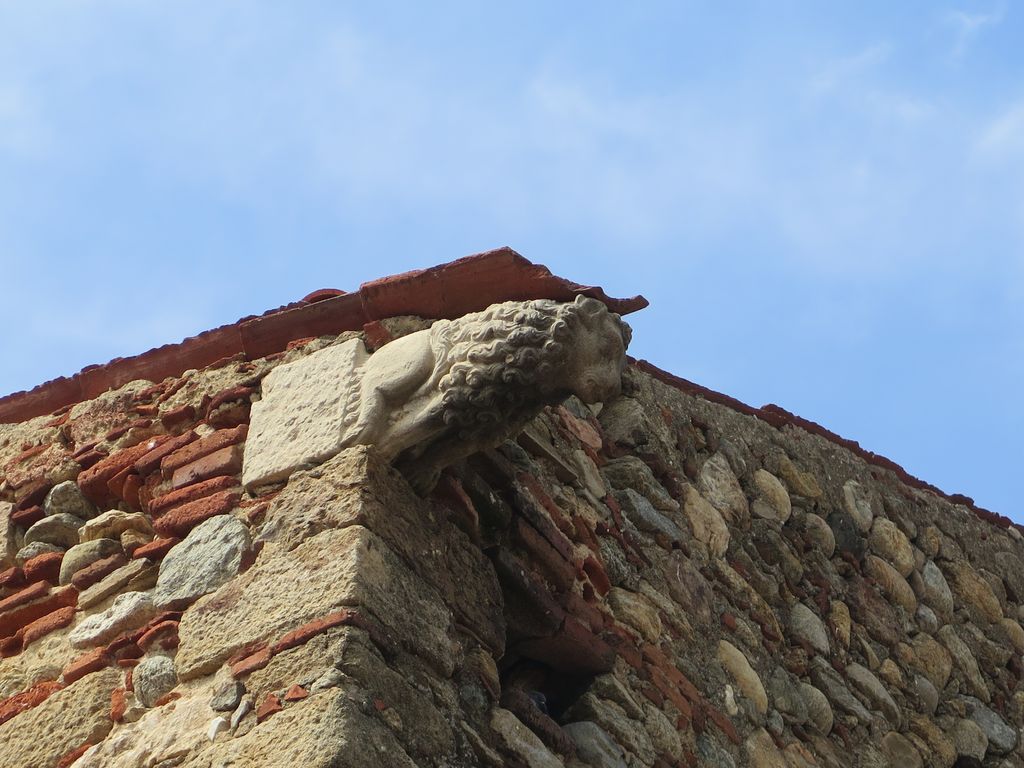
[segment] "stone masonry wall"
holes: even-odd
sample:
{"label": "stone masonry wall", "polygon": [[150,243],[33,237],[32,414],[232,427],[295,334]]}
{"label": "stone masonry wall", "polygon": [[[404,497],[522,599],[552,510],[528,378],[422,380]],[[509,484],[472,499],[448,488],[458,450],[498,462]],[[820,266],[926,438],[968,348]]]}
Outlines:
{"label": "stone masonry wall", "polygon": [[[0,429],[0,765],[93,768],[264,766],[779,766],[1024,766],[1021,603],[1024,599],[1021,534],[896,476],[830,440],[696,397],[634,366],[627,370],[623,396],[593,409],[573,399],[545,411],[515,440],[452,467],[430,498],[421,500],[371,449],[354,447],[253,497],[238,484],[250,405],[272,367],[353,335],[302,341],[286,353],[186,372],[159,382],[135,382],[58,412]],[[423,323],[386,321],[372,345]]]}

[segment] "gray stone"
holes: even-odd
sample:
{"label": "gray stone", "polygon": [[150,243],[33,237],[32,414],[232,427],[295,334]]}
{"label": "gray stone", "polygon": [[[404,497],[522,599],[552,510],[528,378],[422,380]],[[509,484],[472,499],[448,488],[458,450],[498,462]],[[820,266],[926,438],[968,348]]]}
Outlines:
{"label": "gray stone", "polygon": [[819,653],[827,655],[830,651],[830,647],[827,630],[819,617],[803,603],[795,603],[791,609],[789,621],[789,629],[795,639],[806,642]]}
{"label": "gray stone", "polygon": [[919,603],[915,615],[915,619],[919,628],[924,632],[928,634],[933,634],[939,630],[939,621],[934,611],[926,605]]}
{"label": "gray stone", "polygon": [[949,652],[952,657],[955,668],[959,669],[974,696],[987,703],[992,699],[986,683],[981,673],[976,659],[967,645],[957,634],[952,625],[946,625],[939,630],[936,637]]}
{"label": "gray stone", "polygon": [[980,702],[975,700],[969,700],[970,718],[981,728],[988,740],[989,750],[1000,755],[1008,754],[1016,747],[1018,740],[1018,733],[1016,729],[1007,724],[1003,718]]}
{"label": "gray stone", "polygon": [[15,564],[17,553],[17,526],[10,520],[13,509],[13,504],[5,501],[0,501],[0,569],[5,570]]}
{"label": "gray stone", "polygon": [[775,520],[784,524],[789,518],[792,511],[791,501],[787,490],[779,479],[764,469],[759,469],[754,472],[753,479],[759,495],[751,504],[751,512],[758,517]]}
{"label": "gray stone", "polygon": [[580,721],[563,726],[563,731],[575,744],[578,758],[591,768],[627,768],[622,748],[602,729],[595,723],[588,721]]}
{"label": "gray stone", "polygon": [[238,573],[244,553],[251,547],[251,538],[247,526],[232,515],[219,515],[205,521],[192,530],[185,539],[170,551],[161,563],[153,601],[159,609],[171,609],[184,608],[203,595],[215,590]]}
{"label": "gray stone", "polygon": [[684,536],[678,526],[671,520],[663,514],[656,510],[648,499],[631,488],[627,488],[616,492],[615,496],[629,520],[640,530],[653,534],[661,533],[671,541],[676,542],[684,540]]}
{"label": "gray stone", "polygon": [[882,738],[881,745],[882,751],[888,758],[891,766],[897,766],[901,768],[922,768],[923,764],[922,757],[909,739],[895,731],[891,731]]}
{"label": "gray stone", "polygon": [[836,546],[835,536],[832,530],[823,518],[813,513],[807,513],[802,516],[801,526],[805,539],[821,552],[825,558],[831,558],[834,553]]}
{"label": "gray stone", "polygon": [[697,739],[696,744],[696,752],[699,759],[699,765],[711,768],[735,768],[735,762],[730,753],[717,743],[705,733],[700,735]]}
{"label": "gray stone", "polygon": [[869,538],[869,545],[872,551],[892,565],[902,577],[907,577],[913,569],[915,560],[912,545],[907,537],[896,524],[886,518],[876,518],[873,523]]}
{"label": "gray stone", "polygon": [[147,657],[133,669],[133,682],[135,694],[141,704],[146,707],[152,707],[160,697],[170,692],[178,684],[173,661],[169,658],[161,655]]}
{"label": "gray stone", "polygon": [[154,532],[151,521],[145,514],[116,510],[109,510],[86,522],[79,531],[79,538],[83,542],[104,538],[119,539],[122,533],[126,531],[137,531],[148,536],[153,536]]}
{"label": "gray stone", "polygon": [[846,667],[845,672],[847,678],[850,682],[870,703],[872,708],[880,711],[892,727],[899,728],[901,721],[901,710],[892,697],[874,674],[860,664],[852,663]]}
{"label": "gray stone", "polygon": [[112,539],[99,539],[76,545],[68,549],[61,562],[59,582],[62,586],[70,583],[74,574],[96,561],[112,556],[123,551],[120,542]]}
{"label": "gray stone", "polygon": [[43,506],[47,515],[68,514],[84,520],[90,519],[96,515],[98,510],[82,493],[75,481],[67,480],[54,486],[48,493],[44,501]]}
{"label": "gray stone", "polygon": [[535,734],[508,710],[498,707],[493,710],[491,716],[491,727],[498,737],[503,751],[512,754],[528,768],[563,768],[563,762],[552,753]]}
{"label": "gray stone", "polygon": [[853,520],[862,533],[866,533],[871,529],[874,515],[869,491],[854,479],[845,483],[843,487],[843,495],[844,509]]}
{"label": "gray stone", "polygon": [[117,596],[110,607],[106,611],[87,617],[72,630],[67,639],[74,648],[83,648],[102,644],[113,639],[118,635],[128,630],[140,627],[156,615],[157,611],[149,594],[144,592],[127,592]]}
{"label": "gray stone", "polygon": [[834,722],[834,715],[830,704],[825,694],[813,685],[800,681],[799,690],[805,705],[807,714],[807,722],[823,736],[828,736],[832,729]]}
{"label": "gray stone", "polygon": [[749,519],[749,507],[747,499],[726,457],[720,453],[716,453],[705,461],[698,478],[698,487],[702,495],[733,525]]}
{"label": "gray stone", "polygon": [[24,565],[24,563],[42,554],[58,552],[63,552],[65,548],[49,543],[40,541],[36,541],[24,546],[17,552],[16,558],[18,565]]}
{"label": "gray stone", "polygon": [[830,703],[839,709],[857,718],[861,723],[866,724],[872,720],[869,712],[849,690],[844,682],[830,666],[819,658],[815,660],[812,670],[812,677],[815,687],[825,694]]}
{"label": "gray stone", "polygon": [[979,761],[984,759],[988,746],[988,738],[978,723],[970,719],[959,719],[950,730],[950,735],[958,755],[974,758]]}
{"label": "gray stone", "polygon": [[767,688],[773,705],[787,722],[798,724],[804,724],[808,718],[808,710],[805,698],[801,691],[799,682],[781,667],[776,667],[768,679]]}
{"label": "gray stone", "polygon": [[25,533],[24,543],[42,542],[51,544],[66,549],[79,543],[79,536],[78,532],[84,521],[71,515],[61,513],[46,517],[33,524]]}
{"label": "gray stone", "polygon": [[78,608],[84,610],[100,603],[121,590],[135,579],[144,574],[149,566],[144,558],[139,558],[131,561],[109,574],[100,581],[80,593],[78,600]]}
{"label": "gray stone", "polygon": [[920,703],[920,709],[924,714],[933,715],[937,708],[939,700],[939,694],[934,685],[925,677],[921,675],[915,675],[913,689]]}
{"label": "gray stone", "polygon": [[601,468],[601,472],[610,486],[616,489],[630,488],[648,499],[655,508],[667,512],[678,512],[679,504],[655,478],[649,466],[636,456],[625,456],[609,461]]}
{"label": "gray stone", "polygon": [[927,560],[920,572],[920,583],[915,578],[912,582],[912,586],[916,586],[917,595],[920,600],[934,611],[939,620],[944,623],[948,622],[952,617],[953,607],[953,596],[948,584],[942,572],[933,561]]}
{"label": "gray stone", "polygon": [[245,693],[246,689],[245,685],[241,681],[233,680],[224,683],[215,691],[210,703],[211,708],[215,711],[234,711]]}

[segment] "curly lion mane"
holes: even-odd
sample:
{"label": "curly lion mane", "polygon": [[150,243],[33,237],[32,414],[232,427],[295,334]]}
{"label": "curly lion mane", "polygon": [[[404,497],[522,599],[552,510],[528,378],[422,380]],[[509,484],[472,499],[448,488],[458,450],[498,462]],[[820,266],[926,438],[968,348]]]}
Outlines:
{"label": "curly lion mane", "polygon": [[531,418],[554,392],[550,383],[558,380],[558,369],[569,358],[571,342],[578,328],[593,329],[603,324],[619,329],[625,346],[629,344],[631,333],[629,326],[597,299],[583,298],[569,304],[543,300],[496,304],[481,312],[452,321],[441,321],[431,326],[431,344],[435,354],[436,370],[448,370],[437,383],[442,397],[436,411],[444,423],[465,438],[493,431],[508,423],[515,413]]}

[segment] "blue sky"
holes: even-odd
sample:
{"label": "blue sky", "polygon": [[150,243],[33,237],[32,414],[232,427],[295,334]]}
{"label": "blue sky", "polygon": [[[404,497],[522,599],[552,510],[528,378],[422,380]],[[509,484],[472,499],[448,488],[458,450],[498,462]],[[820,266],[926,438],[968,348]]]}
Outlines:
{"label": "blue sky", "polygon": [[354,288],[363,281],[506,244],[564,276],[625,296],[643,292],[653,305],[630,319],[636,331],[633,354],[755,405],[773,401],[897,461],[915,475],[1023,521],[1019,491],[1024,372],[1024,11],[1007,3],[610,3],[485,3],[51,2],[0,1],[0,392],[11,392],[110,358],[136,353],[298,298],[318,287]]}

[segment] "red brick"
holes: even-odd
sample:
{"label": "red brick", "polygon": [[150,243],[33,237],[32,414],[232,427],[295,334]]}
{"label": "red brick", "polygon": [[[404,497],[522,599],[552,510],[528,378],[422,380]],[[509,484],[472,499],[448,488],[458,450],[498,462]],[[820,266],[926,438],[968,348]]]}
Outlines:
{"label": "red brick", "polygon": [[587,674],[592,674],[609,671],[613,665],[616,655],[615,650],[605,641],[574,618],[567,616],[561,628],[552,636],[526,640],[516,644],[516,650],[521,651],[528,657],[545,663],[557,669]]}
{"label": "red brick", "polygon": [[0,614],[0,638],[9,637],[32,622],[60,608],[77,605],[77,592],[72,586],[60,589],[54,590],[49,594],[35,601],[17,607]]}
{"label": "red brick", "polygon": [[178,621],[166,620],[155,625],[144,632],[136,641],[137,645],[145,651],[149,650],[150,646],[155,645],[166,650],[178,647]]}
{"label": "red brick", "polygon": [[237,475],[242,470],[242,446],[235,444],[211,453],[175,470],[171,479],[172,488],[176,489],[215,477],[226,475]]}
{"label": "red brick", "polygon": [[226,447],[244,441],[247,435],[248,425],[240,425],[234,428],[219,430],[184,447],[165,457],[161,462],[161,470],[165,477],[169,477],[176,470],[202,457]]}
{"label": "red brick", "polygon": [[527,491],[529,495],[547,511],[551,519],[563,535],[559,536],[538,524],[535,515],[530,514],[530,509],[519,509],[563,555],[567,559],[571,559],[573,546],[567,536],[574,535],[575,530],[571,520],[551,497],[537,478],[528,472],[517,472],[516,477],[517,482]]}
{"label": "red brick", "polygon": [[0,614],[18,606],[39,598],[48,593],[49,589],[49,584],[44,581],[37,581],[0,601]]}
{"label": "red brick", "polygon": [[54,693],[62,689],[63,685],[55,681],[47,681],[38,683],[26,690],[0,701],[0,724],[6,722],[22,712],[37,706]]}
{"label": "red brick", "polygon": [[309,622],[283,636],[271,646],[271,654],[275,655],[283,651],[303,644],[316,635],[336,626],[355,624],[357,619],[357,612],[350,610],[343,610]]}
{"label": "red brick", "polygon": [[16,525],[26,529],[32,525],[45,517],[45,510],[40,506],[36,505],[14,512],[11,516],[11,521]]}
{"label": "red brick", "polygon": [[267,696],[256,712],[257,722],[261,722],[284,708],[281,701],[276,694],[268,693]]}
{"label": "red brick", "polygon": [[607,642],[614,648],[617,655],[637,670],[643,669],[644,664],[643,657],[639,650],[637,639],[622,627],[614,624],[606,628],[604,635]]}
{"label": "red brick", "polygon": [[145,476],[158,469],[163,458],[197,439],[195,431],[190,430],[183,434],[166,440],[158,444],[134,462],[134,469],[140,476]]}
{"label": "red brick", "polygon": [[108,557],[94,562],[77,571],[72,577],[71,583],[78,591],[83,591],[114,571],[127,563],[127,559],[123,553],[117,553]]}
{"label": "red brick", "polygon": [[25,562],[22,567],[26,580],[32,582],[44,580],[56,585],[59,578],[60,567],[64,554],[63,552],[50,552],[38,555]]}
{"label": "red brick", "polygon": [[94,466],[108,455],[100,450],[93,449],[84,452],[74,459],[84,471]]}
{"label": "red brick", "polygon": [[363,331],[365,343],[368,350],[372,352],[392,341],[394,337],[380,321],[375,320],[363,325]]}
{"label": "red brick", "polygon": [[303,700],[309,696],[308,690],[297,684],[294,684],[289,688],[284,697],[285,702],[293,702]]}
{"label": "red brick", "polygon": [[69,768],[94,745],[90,742],[86,742],[64,755],[57,763],[56,768]]}
{"label": "red brick", "polygon": [[272,654],[270,648],[264,648],[230,665],[230,670],[233,677],[237,678],[263,668],[269,664]]}
{"label": "red brick", "polygon": [[611,585],[610,580],[605,569],[599,560],[594,555],[588,555],[583,562],[582,569],[599,595],[604,596],[610,591]]}
{"label": "red brick", "polygon": [[154,498],[149,502],[148,511],[155,518],[177,506],[206,497],[217,492],[238,488],[240,484],[236,477],[225,476],[223,477],[216,477],[172,491]]}
{"label": "red brick", "polygon": [[569,590],[575,581],[576,572],[571,561],[566,559],[550,542],[522,517],[516,516],[513,522],[514,541],[529,553],[531,565],[538,566],[557,593],[563,594]]}
{"label": "red brick", "polygon": [[169,538],[158,538],[135,549],[132,555],[132,559],[146,558],[154,562],[160,560],[177,544],[181,542],[181,538],[171,537]]}
{"label": "red brick", "polygon": [[15,512],[25,510],[42,504],[52,485],[44,479],[38,478],[30,481],[18,487],[16,491],[16,502],[14,508]]}
{"label": "red brick", "polygon": [[721,616],[721,624],[731,632],[735,632],[737,627],[736,617],[731,612],[724,612]]}
{"label": "red brick", "polygon": [[75,615],[75,608],[69,606],[57,610],[27,625],[23,630],[22,643],[23,648],[28,646],[36,640],[58,629],[69,626],[73,622]]}
{"label": "red brick", "polygon": [[0,573],[0,590],[9,589],[9,590],[18,589],[26,583],[22,569],[16,565]]}
{"label": "red brick", "polygon": [[243,401],[248,403],[255,390],[251,387],[240,385],[226,389],[213,396],[207,408],[206,413],[207,417],[223,405]]}
{"label": "red brick", "polygon": [[98,648],[81,655],[64,668],[62,674],[65,684],[69,684],[87,675],[109,666],[113,661],[103,648]]}
{"label": "red brick", "polygon": [[196,414],[195,409],[191,404],[186,404],[166,411],[160,415],[160,420],[164,427],[171,431],[187,423],[193,423],[196,419]]}
{"label": "red brick", "polygon": [[80,488],[85,496],[95,503],[103,506],[114,501],[107,485],[109,480],[131,466],[140,458],[154,448],[154,443],[162,443],[168,437],[163,436],[154,438],[118,452],[100,461],[79,475],[77,481]]}
{"label": "red brick", "polygon": [[154,527],[159,534],[164,537],[178,536],[183,538],[193,527],[209,518],[229,512],[236,506],[241,496],[240,492],[232,492],[226,491],[182,505],[167,513],[154,523]]}
{"label": "red brick", "polygon": [[142,478],[136,474],[130,474],[126,479],[122,491],[122,498],[127,506],[134,510],[141,510],[140,492],[142,484]]}
{"label": "red brick", "polygon": [[733,723],[726,715],[710,704],[705,702],[703,709],[707,716],[734,744],[741,744],[741,739]]}
{"label": "red brick", "polygon": [[115,722],[120,722],[123,718],[127,708],[127,692],[126,688],[120,687],[113,690],[111,696],[111,720]]}
{"label": "red brick", "polygon": [[172,691],[158,698],[154,703],[154,707],[160,707],[166,704],[181,698],[183,694],[178,691]]}

